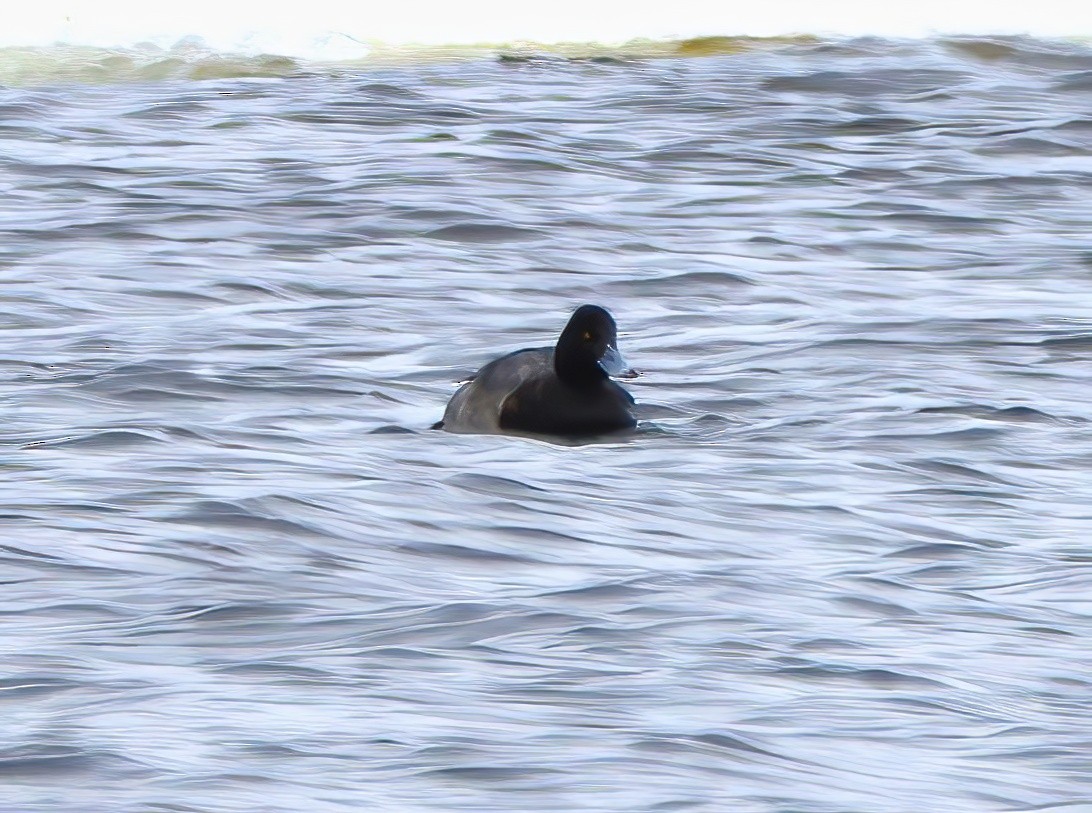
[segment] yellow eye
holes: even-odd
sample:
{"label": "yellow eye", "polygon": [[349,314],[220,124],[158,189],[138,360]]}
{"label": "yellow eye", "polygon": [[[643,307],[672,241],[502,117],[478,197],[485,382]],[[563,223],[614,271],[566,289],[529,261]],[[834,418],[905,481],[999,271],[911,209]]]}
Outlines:
{"label": "yellow eye", "polygon": [[583,335],[583,339],[586,341],[591,341],[593,337],[591,332],[585,331]]}

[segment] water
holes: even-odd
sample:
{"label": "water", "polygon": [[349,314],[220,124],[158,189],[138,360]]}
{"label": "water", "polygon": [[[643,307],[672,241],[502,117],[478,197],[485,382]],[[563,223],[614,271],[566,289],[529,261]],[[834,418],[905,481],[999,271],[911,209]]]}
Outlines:
{"label": "water", "polygon": [[[707,57],[566,59],[545,54],[325,68],[285,63],[269,77],[221,78],[259,63],[168,65],[162,81],[129,82],[133,63],[65,63],[87,83],[48,79],[0,90],[3,148],[1,577],[5,585],[0,799],[16,813],[448,811],[952,811],[1092,810],[1089,355],[1092,351],[1091,52],[1079,46],[1032,40],[699,42]],[[429,431],[458,380],[498,353],[552,341],[575,304],[606,304],[618,319],[644,424],[635,438],[579,446]]]}

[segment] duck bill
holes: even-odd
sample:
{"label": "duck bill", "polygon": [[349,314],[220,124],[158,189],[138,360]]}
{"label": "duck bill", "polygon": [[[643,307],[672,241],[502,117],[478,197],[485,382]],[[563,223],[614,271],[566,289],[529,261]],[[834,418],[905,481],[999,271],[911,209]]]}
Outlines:
{"label": "duck bill", "polygon": [[616,347],[609,345],[606,351],[598,361],[600,368],[610,377],[628,379],[636,378],[639,374],[629,366],[624,358]]}

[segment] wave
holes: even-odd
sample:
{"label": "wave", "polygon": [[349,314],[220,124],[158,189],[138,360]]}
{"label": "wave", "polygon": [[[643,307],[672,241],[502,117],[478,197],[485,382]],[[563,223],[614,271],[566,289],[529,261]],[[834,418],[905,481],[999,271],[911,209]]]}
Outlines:
{"label": "wave", "polygon": [[1021,35],[1070,38],[1092,36],[1092,7],[1075,6],[1067,0],[1043,0],[1035,4],[999,4],[978,0],[955,3],[925,0],[896,9],[884,4],[863,5],[856,0],[830,0],[824,3],[774,2],[745,7],[688,0],[634,7],[622,0],[601,0],[593,5],[579,0],[554,0],[550,3],[516,4],[499,0],[464,0],[460,3],[426,0],[410,4],[345,4],[339,0],[312,0],[308,4],[280,6],[252,0],[225,2],[193,0],[183,4],[136,4],[129,0],[99,0],[92,4],[68,0],[39,0],[8,15],[0,35],[0,48],[70,46],[127,50],[146,44],[167,50],[197,37],[211,53],[251,56],[275,54],[302,60],[347,61],[366,59],[375,51],[401,46],[469,46],[485,43],[508,46],[526,43],[594,43],[612,47],[637,40],[682,41],[719,35],[761,38],[810,34],[825,37],[869,36],[916,38],[943,35]]}
{"label": "wave", "polygon": [[502,43],[394,45],[374,42],[360,48],[359,54],[335,59],[331,53],[318,58],[267,52],[252,54],[214,49],[198,38],[188,37],[166,48],[148,42],[128,47],[109,47],[82,45],[26,46],[0,47],[0,84],[17,85],[68,82],[98,83],[176,79],[274,78],[306,72],[325,72],[418,63],[488,58],[511,64],[528,63],[554,59],[610,61],[731,54],[818,42],[814,36],[789,37],[704,37],[681,40],[634,40],[618,44],[590,42],[545,43],[526,41]]}
{"label": "wave", "polygon": [[366,42],[434,44],[505,43],[522,41],[619,43],[635,39],[684,39],[719,34],[765,37],[806,33],[835,36],[923,37],[936,34],[1027,35],[1054,37],[1092,35],[1092,9],[1061,0],[1042,0],[1035,4],[999,4],[983,0],[965,0],[959,3],[924,0],[895,9],[886,4],[863,4],[856,0],[829,0],[823,3],[775,2],[746,6],[690,0],[635,6],[622,0],[603,0],[590,4],[581,0],[554,0],[550,3],[516,4],[499,0],[424,0],[410,4],[346,4],[340,0],[315,0],[298,6],[270,4],[256,0],[198,0],[169,4],[136,4],[129,0],[97,0],[92,4],[69,0],[39,0],[7,15],[0,45],[51,45],[58,42],[103,47],[127,46],[146,41],[165,47],[191,34],[201,36],[214,50],[277,53],[306,58],[348,58]]}
{"label": "wave", "polygon": [[[763,37],[747,36],[705,36],[680,39],[635,39],[620,43],[522,41],[457,44],[420,44],[360,43],[356,53],[336,57],[333,50],[317,57],[274,52],[247,53],[243,50],[221,50],[198,38],[189,36],[165,48],[149,41],[126,47],[71,44],[0,46],[0,85],[16,86],[79,83],[83,84],[247,78],[278,78],[304,74],[334,74],[371,68],[489,58],[513,66],[570,61],[609,64],[651,59],[689,58],[783,51],[787,57],[817,50],[831,57],[865,50],[877,53],[906,49],[910,41],[878,38],[826,38],[813,35],[784,35]],[[939,48],[959,57],[985,62],[1061,60],[1067,65],[1077,59],[1083,66],[1089,58],[1089,43],[1072,38],[1050,40],[1027,37],[973,37],[937,37],[916,42],[913,48]]]}

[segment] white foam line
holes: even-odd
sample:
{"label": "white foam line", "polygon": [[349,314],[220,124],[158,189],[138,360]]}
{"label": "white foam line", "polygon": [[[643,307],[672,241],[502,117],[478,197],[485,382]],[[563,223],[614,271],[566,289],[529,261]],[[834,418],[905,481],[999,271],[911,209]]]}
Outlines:
{"label": "white foam line", "polygon": [[1092,3],[1046,0],[1033,3],[1007,3],[994,0],[917,0],[901,3],[849,0],[769,0],[759,3],[687,0],[640,4],[639,0],[541,0],[537,4],[512,0],[420,0],[396,3],[364,0],[315,0],[287,5],[255,0],[178,0],[172,3],[151,3],[146,0],[37,0],[6,10],[0,45],[46,46],[60,43],[106,47],[127,47],[146,41],[165,48],[188,36],[200,37],[211,50],[341,59],[367,55],[366,42],[394,44],[456,44],[532,42],[581,42],[620,43],[636,38],[671,39],[708,35],[741,35],[764,36],[803,33],[857,36],[921,37],[941,33],[986,34],[1027,34],[1046,37],[1083,37],[1092,35]]}

